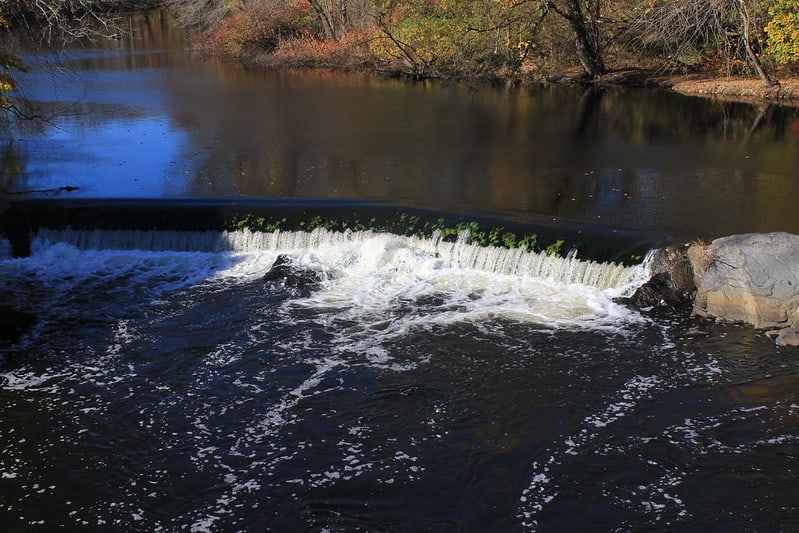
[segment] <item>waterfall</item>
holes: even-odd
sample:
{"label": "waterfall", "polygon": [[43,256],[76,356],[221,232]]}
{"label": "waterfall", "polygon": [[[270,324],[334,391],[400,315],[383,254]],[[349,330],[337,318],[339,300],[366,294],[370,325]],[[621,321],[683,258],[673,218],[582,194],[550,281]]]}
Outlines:
{"label": "waterfall", "polygon": [[[36,243],[66,243],[85,250],[116,250],[123,249],[153,251],[210,252],[252,252],[263,251],[286,252],[317,249],[322,246],[351,243],[362,243],[383,234],[371,231],[335,232],[319,228],[312,231],[290,231],[256,232],[245,230],[228,232],[154,231],[60,230],[40,229]],[[461,235],[455,242],[443,241],[437,233],[430,238],[389,235],[400,246],[405,246],[451,263],[457,267],[515,276],[525,276],[548,279],[568,284],[579,284],[594,287],[602,290],[611,288],[623,291],[632,284],[636,286],[645,267],[639,266],[628,267],[614,263],[602,263],[581,260],[572,256],[565,258],[515,249],[476,245],[468,242],[468,235]]]}

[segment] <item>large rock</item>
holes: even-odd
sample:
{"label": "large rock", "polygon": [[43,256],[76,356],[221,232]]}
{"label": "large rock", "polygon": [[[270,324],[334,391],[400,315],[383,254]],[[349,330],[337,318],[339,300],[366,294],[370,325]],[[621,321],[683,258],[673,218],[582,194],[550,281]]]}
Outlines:
{"label": "large rock", "polygon": [[791,336],[790,330],[799,320],[799,236],[781,232],[765,234],[746,234],[720,238],[707,245],[694,245],[689,251],[694,269],[694,277],[697,288],[694,304],[694,313],[700,316],[717,318],[721,320],[743,322],[765,329],[785,328],[783,339],[787,341]]}

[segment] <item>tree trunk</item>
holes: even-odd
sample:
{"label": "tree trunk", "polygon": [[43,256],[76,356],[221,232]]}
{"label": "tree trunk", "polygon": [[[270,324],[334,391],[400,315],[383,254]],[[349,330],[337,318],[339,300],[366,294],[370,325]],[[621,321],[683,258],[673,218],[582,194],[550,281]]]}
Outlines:
{"label": "tree trunk", "polygon": [[326,39],[331,40],[337,40],[338,36],[331,19],[329,15],[319,1],[320,0],[308,0],[316,13],[325,34]]}
{"label": "tree trunk", "polygon": [[751,45],[750,38],[750,20],[748,11],[744,0],[739,0],[739,10],[742,18],[743,32],[743,42],[748,62],[755,71],[762,83],[769,89],[779,85],[779,82],[770,75],[765,69]]}
{"label": "tree trunk", "polygon": [[588,20],[584,13],[579,0],[565,0],[565,6],[561,7],[553,1],[548,2],[549,7],[553,9],[562,17],[567,20],[574,34],[577,55],[584,72],[590,79],[595,80],[607,72],[602,55],[601,46],[599,40],[599,32],[594,19]]}

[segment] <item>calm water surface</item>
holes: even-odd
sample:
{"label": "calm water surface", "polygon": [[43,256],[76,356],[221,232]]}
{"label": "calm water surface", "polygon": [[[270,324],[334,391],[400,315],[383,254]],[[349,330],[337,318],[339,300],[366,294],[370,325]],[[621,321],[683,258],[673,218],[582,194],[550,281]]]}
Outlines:
{"label": "calm water surface", "polygon": [[706,238],[741,232],[781,230],[799,232],[799,213],[792,202],[799,189],[799,115],[795,109],[725,103],[652,91],[616,90],[589,94],[578,88],[525,89],[517,91],[406,83],[357,75],[298,72],[256,72],[190,59],[185,53],[182,35],[156,16],[141,23],[131,39],[107,43],[107,48],[68,51],[56,68],[48,54],[24,57],[32,71],[22,78],[23,91],[40,113],[56,115],[38,134],[21,134],[5,151],[2,179],[11,191],[45,190],[65,186],[79,187],[70,197],[169,197],[180,196],[386,199],[447,209],[497,210],[519,215],[547,215],[640,228],[665,230],[678,239]]}
{"label": "calm water surface", "polygon": [[[231,251],[201,246],[204,236],[186,236],[187,248],[173,236],[42,232],[35,240],[33,257],[11,260],[7,243],[0,241],[0,301],[34,313],[38,322],[19,342],[0,344],[0,523],[6,531],[377,531],[792,530],[799,524],[799,357],[749,328],[632,310],[619,301],[635,283],[636,269],[620,271],[609,286],[570,275],[584,264],[562,259],[533,269],[539,258],[460,245],[446,252],[439,243],[379,234],[223,235]],[[29,56],[24,92],[43,109],[59,111],[53,121],[5,146],[1,179],[14,196],[155,197],[167,196],[377,198],[454,210],[494,210],[667,230],[678,238],[776,229],[799,231],[795,181],[798,152],[794,110],[718,103],[652,92],[620,91],[584,95],[577,89],[507,91],[424,85],[319,73],[254,73],[188,59],[179,36],[153,18],[130,48],[69,52],[63,70],[53,70],[45,56]],[[261,279],[280,253],[319,276],[319,284],[298,288]],[[73,192],[30,192],[76,186]]]}

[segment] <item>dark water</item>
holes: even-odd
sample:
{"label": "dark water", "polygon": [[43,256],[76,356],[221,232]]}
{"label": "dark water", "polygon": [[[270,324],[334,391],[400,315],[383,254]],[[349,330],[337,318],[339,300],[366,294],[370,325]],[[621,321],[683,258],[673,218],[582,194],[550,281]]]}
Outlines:
{"label": "dark water", "polygon": [[24,56],[32,71],[21,78],[23,91],[39,113],[56,115],[39,134],[24,133],[4,149],[3,181],[14,192],[71,186],[81,188],[58,196],[114,197],[215,196],[387,199],[445,209],[499,210],[518,215],[547,215],[640,228],[665,230],[681,241],[747,232],[781,230],[799,232],[799,216],[793,200],[799,189],[799,114],[792,108],[755,106],[684,97],[662,92],[619,89],[598,93],[563,87],[513,90],[443,86],[319,72],[257,72],[191,59],[184,53],[184,36],[156,15],[147,21],[138,20],[132,38],[104,43],[105,48],[67,51],[55,66],[49,54]]}
{"label": "dark water", "polygon": [[[635,312],[614,299],[626,292],[622,281],[607,288],[569,282],[567,260],[544,272],[498,271],[501,258],[470,261],[441,253],[428,243],[381,235],[319,236],[300,242],[219,252],[93,249],[44,232],[29,259],[9,259],[7,243],[0,242],[0,300],[35,313],[38,323],[17,343],[0,345],[0,522],[4,531],[95,530],[106,531],[366,531],[793,530],[799,523],[796,489],[799,449],[799,358],[751,328]],[[72,111],[6,147],[2,175],[11,192],[78,186],[77,191],[27,194],[76,197],[255,196],[382,198],[449,209],[488,209],[666,229],[678,238],[775,229],[799,231],[794,199],[797,156],[794,110],[755,108],[654,93],[611,91],[594,98],[574,89],[507,91],[404,84],[358,76],[251,72],[190,60],[181,52],[181,36],[151,21],[134,49],[71,52],[65,70],[53,73],[42,56],[30,57],[24,90],[44,108]],[[280,252],[319,274],[319,285],[296,288],[260,279]]]}
{"label": "dark water", "polygon": [[[465,531],[686,529],[747,530],[791,529],[799,519],[795,492],[799,446],[799,365],[795,351],[782,349],[749,328],[646,315],[614,302],[624,283],[606,290],[568,283],[555,266],[547,278],[462,267],[460,261],[427,252],[424,243],[379,234],[354,240],[311,239],[307,244],[219,253],[79,249],[51,237],[37,240],[33,258],[0,261],[0,296],[37,313],[39,323],[18,344],[0,347],[0,518],[6,531],[69,529],[156,531],[395,531]],[[260,279],[279,252],[320,273],[321,283],[313,287],[289,287]]]}

